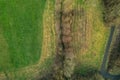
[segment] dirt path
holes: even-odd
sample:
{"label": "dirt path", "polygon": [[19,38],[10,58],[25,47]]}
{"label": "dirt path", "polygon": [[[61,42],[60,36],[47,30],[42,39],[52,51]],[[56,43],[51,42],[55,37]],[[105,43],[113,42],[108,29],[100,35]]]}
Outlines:
{"label": "dirt path", "polygon": [[110,33],[109,37],[106,48],[104,55],[104,56],[101,68],[101,72],[105,72],[106,70],[106,65],[108,57],[110,47],[112,40],[114,32],[115,27],[112,27]]}
{"label": "dirt path", "polygon": [[103,61],[101,67],[100,73],[102,74],[105,79],[118,80],[120,79],[120,75],[113,75],[108,72],[107,71],[106,66],[109,54],[110,47],[112,40],[115,29],[114,25],[112,28],[111,26],[111,29],[109,37],[106,48],[104,55]]}
{"label": "dirt path", "polygon": [[120,74],[120,50],[119,49],[120,43],[119,39],[120,41],[120,27],[116,27],[115,34],[114,38],[112,39],[114,39],[112,45],[112,46],[109,57],[108,66],[108,71],[111,73],[116,74]]}

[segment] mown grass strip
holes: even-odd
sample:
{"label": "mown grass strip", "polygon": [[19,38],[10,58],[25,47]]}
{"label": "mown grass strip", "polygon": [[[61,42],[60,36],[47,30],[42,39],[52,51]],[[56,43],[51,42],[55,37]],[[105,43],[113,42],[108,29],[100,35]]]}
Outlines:
{"label": "mown grass strip", "polygon": [[[0,27],[3,31],[2,35],[8,46],[8,51],[7,53],[1,52],[0,53],[1,56],[0,57],[4,57],[1,55],[5,54],[11,57],[9,59],[10,62],[4,62],[0,64],[1,65],[4,65],[4,63],[9,64],[2,67],[0,66],[0,70],[4,69],[2,68],[8,68],[6,67],[10,66],[10,68],[17,68],[22,67],[35,63],[39,60],[41,53],[42,44],[43,32],[43,14],[46,0],[11,0],[5,1],[7,0],[1,0],[0,3],[0,14]],[[8,58],[4,58],[5,60]]]}

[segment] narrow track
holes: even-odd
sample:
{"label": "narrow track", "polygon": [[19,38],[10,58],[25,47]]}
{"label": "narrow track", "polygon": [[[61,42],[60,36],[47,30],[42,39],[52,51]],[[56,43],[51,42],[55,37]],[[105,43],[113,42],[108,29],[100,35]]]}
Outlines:
{"label": "narrow track", "polygon": [[107,72],[106,66],[109,53],[109,51],[112,40],[115,29],[114,25],[113,27],[112,25],[111,29],[108,42],[107,43],[107,44],[104,56],[103,61],[101,67],[100,74],[106,79],[116,80],[120,80],[120,75],[113,75]]}

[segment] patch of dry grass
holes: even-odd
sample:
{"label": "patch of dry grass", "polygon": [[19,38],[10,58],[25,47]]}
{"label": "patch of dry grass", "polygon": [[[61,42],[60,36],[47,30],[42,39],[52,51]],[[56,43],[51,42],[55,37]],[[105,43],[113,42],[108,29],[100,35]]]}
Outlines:
{"label": "patch of dry grass", "polygon": [[104,53],[104,51],[107,39],[109,32],[109,28],[107,28],[104,24],[103,20],[102,19],[102,6],[100,2],[100,0],[95,0],[89,1],[89,0],[87,1],[83,4],[78,4],[78,7],[77,7],[80,12],[81,10],[81,13],[79,14],[76,13],[76,16],[77,20],[76,18],[74,29],[73,27],[74,33],[74,41],[75,53],[77,57],[76,58],[76,62],[80,65],[75,67],[80,70],[78,72],[78,73],[85,74],[90,70],[93,69],[99,70],[100,66],[101,66],[102,60]]}
{"label": "patch of dry grass", "polygon": [[55,42],[56,44],[55,37],[55,33],[54,18],[54,11],[53,13],[54,8],[53,6],[54,4],[50,2],[52,1],[47,1],[47,4],[45,5],[47,5],[45,9],[45,11],[43,15],[43,27],[44,25],[43,32],[43,42],[42,53],[40,61],[44,61],[44,59],[48,58],[50,55],[56,53],[54,52],[55,50]]}

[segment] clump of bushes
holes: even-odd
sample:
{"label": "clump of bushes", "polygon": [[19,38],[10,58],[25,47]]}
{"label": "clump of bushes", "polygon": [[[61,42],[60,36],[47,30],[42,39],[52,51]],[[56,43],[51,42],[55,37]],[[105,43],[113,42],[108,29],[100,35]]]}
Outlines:
{"label": "clump of bushes", "polygon": [[105,16],[104,14],[104,19],[107,24],[112,25],[116,25],[117,26],[119,24],[120,20],[120,0],[103,0],[104,4],[104,8],[105,6],[104,10]]}

